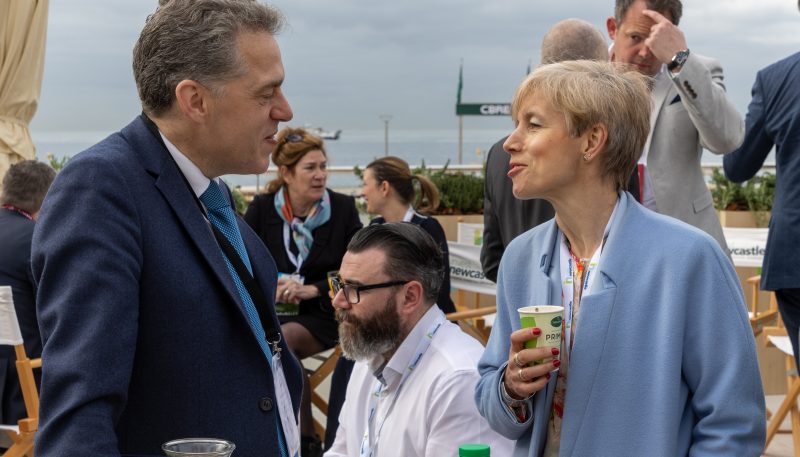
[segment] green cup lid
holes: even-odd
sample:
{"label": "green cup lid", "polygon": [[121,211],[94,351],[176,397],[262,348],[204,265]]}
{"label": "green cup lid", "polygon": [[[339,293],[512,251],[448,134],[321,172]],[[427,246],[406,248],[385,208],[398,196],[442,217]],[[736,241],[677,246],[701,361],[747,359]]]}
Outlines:
{"label": "green cup lid", "polygon": [[459,446],[459,457],[490,457],[490,447],[485,444],[467,444]]}

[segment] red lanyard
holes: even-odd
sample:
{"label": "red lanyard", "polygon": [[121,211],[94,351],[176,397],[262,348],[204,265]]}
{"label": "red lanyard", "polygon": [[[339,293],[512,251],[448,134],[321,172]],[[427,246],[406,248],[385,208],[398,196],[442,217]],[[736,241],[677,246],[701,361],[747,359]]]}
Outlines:
{"label": "red lanyard", "polygon": [[6,205],[2,205],[2,208],[7,210],[16,212],[23,216],[29,220],[33,221],[34,219],[32,215],[26,211],[23,210],[13,205],[7,204]]}

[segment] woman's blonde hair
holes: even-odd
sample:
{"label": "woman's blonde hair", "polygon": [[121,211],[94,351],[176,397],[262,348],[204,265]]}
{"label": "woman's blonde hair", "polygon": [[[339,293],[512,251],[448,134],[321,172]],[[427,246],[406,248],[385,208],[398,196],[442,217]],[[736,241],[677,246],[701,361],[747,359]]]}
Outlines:
{"label": "woman's blonde hair", "polygon": [[599,158],[603,175],[614,182],[618,190],[625,189],[635,166],[642,153],[649,132],[651,104],[649,87],[650,79],[626,67],[607,62],[576,60],[540,66],[519,85],[512,102],[512,117],[515,123],[519,121],[521,105],[532,96],[543,99],[564,115],[567,129],[571,137],[578,137],[594,126],[601,124],[607,128],[607,137],[604,151]]}
{"label": "woman's blonde hair", "polygon": [[[287,127],[278,132],[277,137],[277,145],[272,155],[272,161],[278,168],[284,164],[291,171],[295,166],[307,153],[315,150],[319,150],[327,157],[323,142],[321,138],[308,132],[302,128],[295,128]],[[285,183],[278,169],[277,177],[268,183],[266,187],[266,193],[276,193]]]}
{"label": "woman's blonde hair", "polygon": [[[367,165],[366,169],[372,170],[373,175],[377,183],[388,182],[395,190],[403,203],[410,204],[419,212],[429,213],[437,209],[439,205],[439,191],[435,184],[426,176],[419,174],[412,174],[408,163],[399,157],[388,156],[375,160]],[[419,183],[420,193],[415,200],[416,193],[414,186],[414,179]]]}

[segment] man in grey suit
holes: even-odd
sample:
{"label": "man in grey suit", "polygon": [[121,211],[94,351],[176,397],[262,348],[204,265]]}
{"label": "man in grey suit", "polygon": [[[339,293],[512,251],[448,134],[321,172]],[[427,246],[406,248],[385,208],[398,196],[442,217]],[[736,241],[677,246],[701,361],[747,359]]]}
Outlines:
{"label": "man in grey suit", "polygon": [[740,182],[751,178],[758,172],[772,148],[776,147],[776,165],[777,175],[775,195],[761,277],[761,289],[775,291],[779,309],[793,346],[796,362],[800,353],[798,346],[798,331],[800,327],[800,273],[795,264],[800,255],[800,192],[800,83],[800,51],[759,71],[752,89],[752,97],[746,117],[746,132],[744,142],[741,147],[724,158],[724,168],[726,176],[733,181]]}
{"label": "man in grey suit", "polygon": [[702,173],[700,161],[703,147],[717,154],[730,153],[741,144],[744,133],[743,119],[725,94],[722,69],[718,61],[690,52],[682,31],[677,27],[682,13],[681,0],[616,0],[615,16],[607,19],[608,34],[614,43],[611,57],[613,61],[632,65],[637,71],[654,78],[651,94],[651,130],[637,169],[640,185],[641,202],[650,209],[679,219],[703,230],[715,238],[723,249],[727,249],[720,223]]}
{"label": "man in grey suit", "polygon": [[[483,242],[481,250],[481,262],[485,276],[492,281],[496,281],[499,263],[506,246],[518,235],[554,216],[554,211],[550,203],[540,199],[520,200],[513,197],[511,180],[507,176],[509,169],[509,156],[503,148],[505,137],[492,146],[487,157],[484,196],[484,225]],[[608,60],[607,46],[602,33],[586,21],[575,19],[566,19],[553,26],[544,37],[541,47],[540,63],[545,64],[569,60],[589,59],[596,60]]]}

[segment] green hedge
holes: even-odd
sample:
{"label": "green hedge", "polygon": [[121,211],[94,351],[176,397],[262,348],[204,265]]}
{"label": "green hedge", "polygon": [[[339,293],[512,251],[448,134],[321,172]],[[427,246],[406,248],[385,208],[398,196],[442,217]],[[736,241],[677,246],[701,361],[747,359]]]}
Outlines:
{"label": "green hedge", "polygon": [[[427,175],[437,187],[440,193],[440,204],[438,210],[433,213],[446,215],[455,214],[479,214],[483,212],[484,185],[484,177],[467,174],[461,172],[451,173],[447,172],[449,160],[441,170],[435,172],[427,168],[423,159],[422,165],[411,170],[413,174]],[[363,170],[358,166],[354,166],[354,173],[359,179],[363,179]]]}

